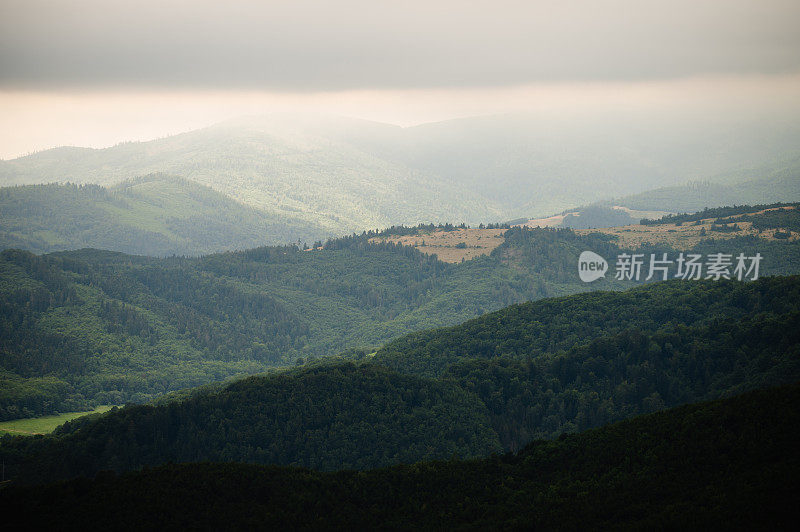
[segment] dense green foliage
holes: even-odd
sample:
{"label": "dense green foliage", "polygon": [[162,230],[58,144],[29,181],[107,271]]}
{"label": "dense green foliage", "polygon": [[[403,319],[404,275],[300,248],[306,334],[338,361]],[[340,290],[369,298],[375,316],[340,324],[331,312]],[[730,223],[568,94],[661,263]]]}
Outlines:
{"label": "dense green foliage", "polygon": [[421,460],[482,456],[501,449],[489,422],[485,408],[478,399],[454,384],[392,373],[377,367],[350,364],[315,368],[271,377],[252,377],[232,384],[219,391],[155,406],[131,406],[89,422],[82,421],[75,427],[68,425],[51,437],[17,439],[0,443],[0,453],[6,465],[6,475],[28,482],[93,474],[102,469],[127,470],[170,462],[205,461],[238,461],[271,464],[296,464],[324,470],[347,468],[361,469]]}
{"label": "dense green foliage", "polygon": [[476,360],[449,367],[445,379],[452,379],[481,398],[489,409],[493,425],[505,448],[514,450],[534,438],[555,437],[561,433],[596,427],[614,421],[684,403],[727,395],[737,391],[800,379],[800,315],[796,312],[777,318],[755,318],[703,327],[679,328],[652,334],[630,331],[598,339],[586,345],[557,355],[524,362],[502,359]]}
{"label": "dense green foliage", "polygon": [[108,188],[97,185],[54,184],[0,188],[0,249],[17,248],[38,253],[89,247],[154,256],[193,255],[265,245],[285,244],[299,240],[310,241],[330,235],[320,227],[287,215],[279,217],[242,204],[203,185],[167,175],[155,174],[129,180]]}
{"label": "dense green foliage", "polygon": [[[99,419],[67,427],[51,438],[8,440],[0,445],[0,453],[15,476],[33,481],[111,469],[119,471],[168,461],[221,460],[304,465],[322,469],[384,465],[434,456],[473,455],[496,449],[517,450],[532,439],[551,438],[680,404],[721,397],[756,388],[800,380],[800,277],[772,277],[749,283],[668,281],[621,292],[599,292],[517,305],[449,329],[414,334],[391,343],[371,357],[354,350],[347,354],[361,365],[322,365],[284,374],[250,379],[221,388],[213,387],[152,406],[133,406]],[[391,366],[398,374],[375,367],[375,363]]]}
{"label": "dense green foliage", "polygon": [[245,528],[303,529],[315,528],[358,529],[390,528],[415,529],[467,528],[472,529],[722,529],[787,528],[800,519],[797,494],[800,489],[800,462],[796,448],[800,433],[800,385],[754,392],[721,401],[686,406],[548,442],[533,442],[518,454],[473,461],[430,462],[365,472],[319,473],[301,469],[229,464],[195,464],[173,465],[117,476],[108,473],[45,487],[9,487],[0,493],[0,504],[6,525],[17,519],[27,527],[46,528],[218,529]]}
{"label": "dense green foliage", "polygon": [[[604,235],[579,236],[570,230],[512,228],[506,232],[505,242],[489,255],[459,264],[446,264],[403,245],[369,243],[370,233],[328,241],[322,249],[301,252],[296,246],[271,247],[192,258],[146,258],[91,249],[40,256],[10,250],[0,253],[0,377],[7,384],[0,393],[0,420],[87,408],[99,405],[146,401],[171,391],[301,363],[354,348],[373,348],[409,332],[458,323],[513,303],[591,290],[626,288],[636,283],[614,280],[612,275],[588,285],[579,281],[576,271],[577,256],[588,248],[612,260],[621,250]],[[741,237],[722,242],[704,241],[695,248],[705,254],[721,251],[763,254],[761,275],[797,273],[800,262],[799,242],[769,242],[753,237]],[[642,253],[671,250],[647,247]]]}
{"label": "dense green foliage", "polygon": [[509,307],[449,328],[414,333],[389,343],[378,351],[375,357],[376,362],[407,372],[429,376],[439,376],[453,363],[471,359],[501,357],[519,360],[536,359],[544,355],[555,355],[596,340],[631,331],[643,334],[709,326],[721,320],[739,320],[764,313],[769,316],[784,316],[800,310],[800,277],[763,278],[755,282],[715,281],[684,282],[677,280],[639,287],[623,292],[598,292],[529,302]]}
{"label": "dense green foliage", "polygon": [[516,449],[530,440],[593,427],[675,405],[723,396],[747,389],[800,380],[800,278],[768,279],[745,285],[707,283],[690,286],[676,281],[619,293],[596,293],[530,303],[506,309],[453,328],[413,334],[391,343],[377,353],[374,361],[402,370],[452,380],[480,397],[489,410],[493,426],[505,449]]}
{"label": "dense green foliage", "polygon": [[70,386],[64,381],[53,376],[24,378],[4,370],[0,375],[0,421],[4,420],[31,417],[45,413],[61,410],[80,410],[87,403],[81,398],[76,398],[70,394]]}
{"label": "dense green foliage", "polygon": [[[229,376],[251,374],[279,363],[280,353],[302,337],[308,328],[273,299],[262,293],[240,293],[217,279],[189,274],[180,268],[181,259],[166,259],[173,266],[148,270],[149,259],[138,259],[118,254],[94,252],[83,255],[103,257],[102,262],[88,263],[66,255],[40,257],[23,252],[2,252],[3,288],[0,292],[0,364],[4,372],[2,378],[12,383],[0,396],[0,419],[81,408],[98,404],[114,404],[145,400],[154,394],[197,385]],[[49,379],[47,387],[38,387],[39,396],[29,390],[44,378]],[[139,266],[114,269],[115,259]]]}
{"label": "dense green foliage", "polygon": [[[574,276],[574,261],[582,248],[603,242],[595,238],[553,233],[513,231],[514,238],[496,254],[457,265],[443,263],[406,246],[369,243],[369,234],[333,240],[317,251],[301,251],[295,246],[271,247],[192,258],[146,258],[93,250],[73,251],[41,256],[10,250],[0,253],[0,332],[0,379],[16,383],[0,393],[0,419],[151,399],[160,394],[230,377],[251,374],[359,347],[376,346],[410,331],[456,323],[518,301],[589,289]],[[23,380],[46,377],[55,383],[38,391]],[[602,280],[597,287],[618,288],[626,284]],[[554,251],[533,256],[514,248]]]}

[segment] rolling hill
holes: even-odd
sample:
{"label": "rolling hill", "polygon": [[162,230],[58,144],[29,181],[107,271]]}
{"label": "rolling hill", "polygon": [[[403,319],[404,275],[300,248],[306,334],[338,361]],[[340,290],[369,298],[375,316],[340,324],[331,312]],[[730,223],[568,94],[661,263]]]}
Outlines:
{"label": "rolling hill", "polygon": [[252,377],[229,385],[218,391],[198,393],[184,401],[128,408],[69,424],[51,437],[3,442],[0,452],[7,464],[7,475],[34,482],[60,477],[65,478],[105,469],[126,470],[166,463],[210,460],[302,465],[322,470],[363,469],[426,459],[445,459],[453,456],[474,457],[500,451],[500,444],[488,421],[488,414],[482,402],[453,383],[421,379],[368,366],[339,365],[302,370],[268,377]]}
{"label": "rolling hill", "polygon": [[[59,182],[92,183],[106,186],[149,173],[166,172],[203,184],[274,216],[305,221],[337,236],[371,228],[444,222],[473,224],[544,215],[581,205],[643,193],[622,203],[632,209],[676,212],[733,203],[799,200],[797,185],[799,130],[783,118],[756,124],[738,120],[696,124],[696,117],[676,116],[667,117],[625,116],[612,121],[599,117],[544,119],[536,115],[476,117],[404,128],[360,120],[308,115],[279,115],[230,121],[196,131],[146,142],[126,143],[104,149],[58,148],[0,163],[0,185]],[[710,182],[698,195],[686,182]]]}
{"label": "rolling hill", "polygon": [[269,215],[252,207],[246,206],[210,188],[174,176],[153,174],[125,181],[107,188],[97,185],[48,184],[0,188],[0,249],[19,248],[38,253],[92,247],[134,254],[155,256],[176,255],[200,255],[214,252],[304,241],[324,240],[329,234],[320,227],[287,215]]}
{"label": "rolling hill", "polygon": [[246,528],[257,525],[275,528],[378,528],[409,529],[455,527],[470,529],[507,528],[565,529],[764,528],[789,529],[799,517],[796,502],[800,464],[797,458],[799,385],[747,393],[724,400],[685,406],[547,442],[532,442],[517,454],[466,461],[426,462],[364,472],[349,471],[321,473],[304,469],[236,464],[176,464],[120,475],[104,472],[93,478],[35,487],[8,486],[0,496],[0,504],[8,524],[28,527],[179,528]]}
{"label": "rolling hill", "polygon": [[338,235],[397,224],[459,220],[476,221],[498,218],[499,212],[470,191],[359,148],[349,138],[351,133],[379,138],[400,129],[383,124],[343,119],[278,116],[261,120],[234,121],[179,135],[142,143],[126,143],[102,150],[59,148],[0,163],[0,183],[8,185],[65,181],[111,185],[142,175],[157,172],[174,174],[207,186],[273,216],[300,219]]}
{"label": "rolling hill", "polygon": [[[464,262],[446,263],[410,247],[380,240],[396,233],[376,233],[331,240],[322,248],[303,251],[294,246],[269,247],[197,257],[151,258],[97,250],[85,250],[36,256],[27,252],[8,250],[0,254],[0,418],[9,419],[53,412],[85,409],[97,405],[147,401],[167,392],[297,364],[351,349],[368,353],[385,343],[410,332],[456,324],[514,303],[593,290],[620,290],[644,280],[617,280],[611,275],[586,285],[577,276],[578,255],[588,249],[612,260],[622,250],[606,235],[580,235],[568,230],[514,228],[504,232],[502,242],[489,253]],[[692,250],[705,255],[722,251],[764,256],[760,276],[798,274],[800,242],[781,240],[768,241],[751,236],[699,242]],[[639,247],[641,253],[676,253],[666,246]],[[411,234],[418,229],[395,227],[393,231]]]}
{"label": "rolling hill", "polygon": [[730,281],[683,282],[676,280],[637,287],[621,292],[594,292],[527,302],[511,306],[452,327],[416,332],[388,343],[375,354],[374,361],[403,372],[433,377],[440,376],[453,364],[473,359],[509,358],[520,361],[539,360],[545,355],[552,356],[563,354],[580,345],[632,332],[648,335],[675,330],[688,331],[713,325],[721,327],[720,318],[735,323],[760,314],[776,316],[791,313],[794,306],[793,299],[800,296],[800,278],[776,276],[749,283]]}
{"label": "rolling hill", "polygon": [[[503,257],[511,244],[496,249],[494,255],[459,264],[446,264],[408,247],[370,242],[370,235],[328,241],[324,249],[301,251],[295,246],[271,247],[192,258],[149,258],[95,250],[72,251],[40,256],[12,249],[0,253],[0,367],[0,416],[6,419],[93,406],[146,400],[166,392],[231,377],[251,374],[355,348],[369,348],[411,331],[459,322],[516,301],[587,289],[570,272],[582,245],[604,250],[609,245],[592,237],[573,239],[566,248],[557,245],[559,235],[528,232],[518,242],[539,241],[537,250],[548,250],[533,257]],[[624,287],[626,282],[603,279],[597,287]],[[544,266],[554,260],[564,264]]]}
{"label": "rolling hill", "polygon": [[377,467],[426,459],[481,456],[495,451],[520,449],[533,439],[551,438],[682,404],[728,396],[748,390],[800,381],[800,277],[774,277],[743,284],[675,281],[648,285],[620,293],[600,292],[514,306],[450,329],[421,332],[393,342],[372,356],[355,352],[343,354],[359,365],[332,360],[318,365],[204,389],[148,405],[132,406],[73,422],[47,437],[8,437],[0,443],[0,453],[10,476],[26,483],[93,474],[104,469],[123,471],[169,462],[230,461],[299,465],[325,470]]}

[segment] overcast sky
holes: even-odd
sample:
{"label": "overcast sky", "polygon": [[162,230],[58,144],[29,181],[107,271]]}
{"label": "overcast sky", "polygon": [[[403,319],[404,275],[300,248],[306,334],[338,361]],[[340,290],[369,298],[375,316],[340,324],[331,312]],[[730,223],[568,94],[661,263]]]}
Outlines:
{"label": "overcast sky", "polygon": [[[496,104],[499,97],[523,108],[534,104],[531,98],[557,98],[556,92],[573,91],[577,102],[610,91],[683,87],[691,97],[693,80],[704,86],[714,79],[723,93],[747,88],[753,94],[776,89],[792,106],[800,67],[800,0],[698,0],[420,1],[342,0],[228,1],[0,0],[0,119],[0,156],[5,157],[45,147],[48,142],[101,144],[136,136],[165,134],[195,126],[233,113],[307,107],[407,123],[506,109]],[[59,133],[74,116],[87,116],[86,124],[74,125],[71,139]]]}

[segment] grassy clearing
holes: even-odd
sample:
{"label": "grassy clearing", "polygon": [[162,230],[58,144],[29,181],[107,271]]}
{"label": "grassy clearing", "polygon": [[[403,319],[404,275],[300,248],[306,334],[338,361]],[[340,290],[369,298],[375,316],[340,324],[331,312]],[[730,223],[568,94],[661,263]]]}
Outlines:
{"label": "grassy clearing", "polygon": [[88,414],[105,412],[111,409],[113,405],[102,405],[90,411],[74,412],[38,417],[13,420],[12,421],[0,422],[0,435],[8,433],[18,435],[27,435],[44,434],[52,432],[55,428],[66,422]]}
{"label": "grassy clearing", "polygon": [[448,231],[438,229],[431,232],[423,232],[413,235],[391,235],[387,237],[377,237],[372,239],[372,242],[387,241],[415,247],[421,252],[431,255],[435,253],[440,261],[454,263],[469,260],[482,255],[489,255],[491,251],[503,243],[506,229],[496,229],[461,228]]}
{"label": "grassy clearing", "polygon": [[710,239],[721,240],[750,235],[769,241],[776,241],[775,233],[779,231],[789,233],[788,238],[782,240],[791,241],[800,240],[800,232],[792,231],[788,228],[779,228],[757,229],[753,227],[753,223],[748,221],[740,221],[750,216],[761,215],[769,211],[794,209],[796,207],[778,207],[755,212],[719,218],[724,223],[736,223],[739,227],[739,231],[725,232],[714,231],[714,227],[718,218],[714,217],[680,224],[666,223],[655,225],[642,225],[636,224],[627,226],[593,229],[579,229],[574,232],[583,235],[594,233],[602,233],[617,236],[616,242],[621,248],[633,249],[646,244],[664,244],[679,250],[685,250],[690,249],[701,241]]}

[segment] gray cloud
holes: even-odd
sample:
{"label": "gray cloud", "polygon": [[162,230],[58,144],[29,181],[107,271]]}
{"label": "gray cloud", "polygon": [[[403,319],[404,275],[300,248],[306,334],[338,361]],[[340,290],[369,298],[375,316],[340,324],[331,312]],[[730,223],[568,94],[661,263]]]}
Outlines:
{"label": "gray cloud", "polygon": [[360,88],[418,88],[460,86],[493,86],[549,81],[629,81],[712,75],[776,74],[800,71],[800,3],[795,0],[679,0],[654,2],[641,0],[546,1],[427,1],[384,2],[379,0],[309,1],[183,1],[173,2],[89,0],[0,0],[0,88],[173,87],[287,90],[334,90]]}

